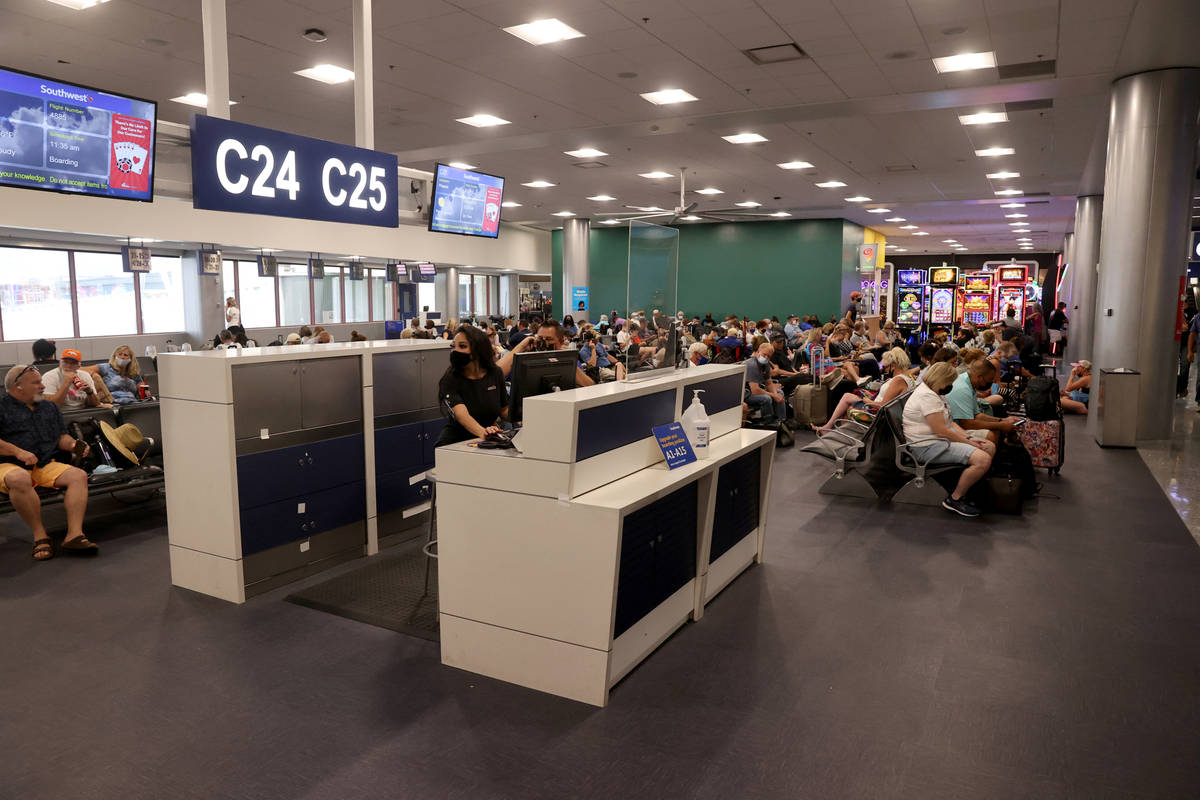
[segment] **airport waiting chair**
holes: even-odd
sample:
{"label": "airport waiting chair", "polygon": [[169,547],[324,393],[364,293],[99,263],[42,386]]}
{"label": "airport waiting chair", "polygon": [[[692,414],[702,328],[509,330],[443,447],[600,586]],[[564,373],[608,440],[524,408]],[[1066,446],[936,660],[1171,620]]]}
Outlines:
{"label": "airport waiting chair", "polygon": [[940,506],[945,498],[946,491],[937,480],[932,479],[935,475],[953,470],[962,470],[964,466],[955,464],[930,466],[928,458],[924,462],[918,459],[905,439],[903,431],[903,415],[904,407],[911,393],[910,391],[885,407],[888,423],[895,440],[896,453],[895,460],[896,467],[902,472],[912,476],[892,497],[893,502],[909,503],[919,505]]}
{"label": "airport waiting chair", "polygon": [[860,468],[871,461],[879,437],[887,425],[887,411],[890,407],[902,402],[908,397],[907,392],[881,408],[868,426],[848,419],[839,420],[833,429],[802,448],[803,452],[813,453],[834,463],[834,471],[818,490],[821,494],[869,499],[877,499],[880,493],[867,481]]}

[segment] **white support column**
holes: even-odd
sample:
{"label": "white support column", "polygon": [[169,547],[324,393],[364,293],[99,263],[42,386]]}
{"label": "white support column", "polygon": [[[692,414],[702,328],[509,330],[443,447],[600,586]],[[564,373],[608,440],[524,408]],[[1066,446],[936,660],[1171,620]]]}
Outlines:
{"label": "white support column", "polygon": [[355,142],[356,146],[374,150],[373,59],[372,0],[352,0],[352,14],[354,53]]}
{"label": "white support column", "polygon": [[205,91],[207,99],[207,115],[229,120],[229,104],[230,96],[227,21],[225,0],[202,0],[202,22],[205,76]]}

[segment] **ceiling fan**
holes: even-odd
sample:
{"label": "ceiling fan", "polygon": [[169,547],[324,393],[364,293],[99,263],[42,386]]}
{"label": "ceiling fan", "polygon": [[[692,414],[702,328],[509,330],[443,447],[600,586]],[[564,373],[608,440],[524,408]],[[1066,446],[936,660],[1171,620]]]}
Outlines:
{"label": "ceiling fan", "polygon": [[697,211],[698,201],[685,205],[686,183],[685,175],[687,167],[679,167],[679,205],[670,211],[652,207],[628,205],[623,208],[644,213],[631,215],[626,212],[608,212],[595,215],[614,218],[604,224],[622,224],[637,220],[646,220],[667,217],[661,224],[671,225],[682,219],[692,220],[705,219],[723,222],[732,222],[742,219],[778,216],[783,212],[770,213],[749,211],[738,209],[722,209],[710,211]]}

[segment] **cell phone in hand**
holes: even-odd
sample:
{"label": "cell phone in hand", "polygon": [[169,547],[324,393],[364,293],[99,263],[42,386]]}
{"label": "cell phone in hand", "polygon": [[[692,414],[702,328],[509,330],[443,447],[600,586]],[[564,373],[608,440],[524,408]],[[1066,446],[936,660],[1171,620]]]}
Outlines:
{"label": "cell phone in hand", "polygon": [[88,446],[86,442],[77,439],[72,451],[75,456],[82,457],[88,451]]}
{"label": "cell phone in hand", "polygon": [[1013,423],[1014,427],[1018,427],[1025,424],[1028,420],[1026,418],[1022,418],[1017,420]]}

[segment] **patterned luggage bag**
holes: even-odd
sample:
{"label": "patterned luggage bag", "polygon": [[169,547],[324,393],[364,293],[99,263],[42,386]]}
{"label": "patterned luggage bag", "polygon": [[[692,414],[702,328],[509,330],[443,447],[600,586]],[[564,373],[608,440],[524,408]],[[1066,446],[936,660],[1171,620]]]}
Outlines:
{"label": "patterned luggage bag", "polygon": [[1053,474],[1060,470],[1065,458],[1065,441],[1063,420],[1061,416],[1056,419],[1042,421],[1028,420],[1018,427],[1019,437],[1032,458],[1033,466],[1046,468]]}

